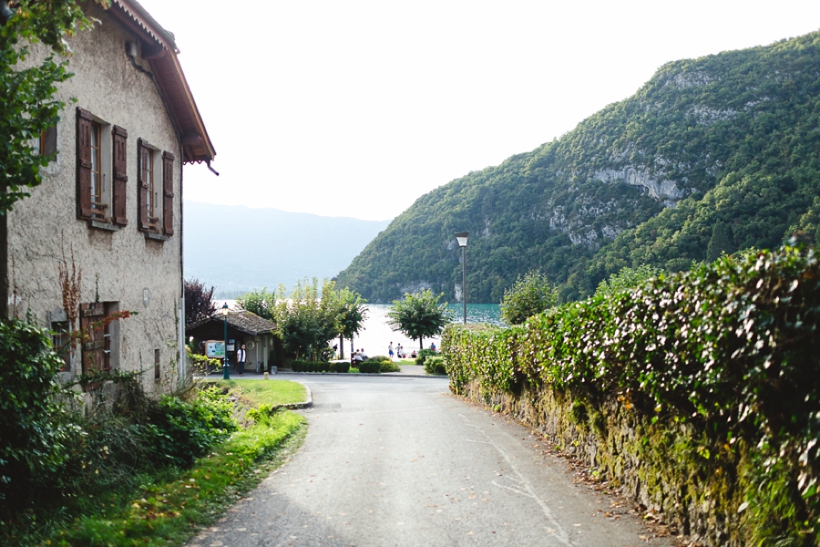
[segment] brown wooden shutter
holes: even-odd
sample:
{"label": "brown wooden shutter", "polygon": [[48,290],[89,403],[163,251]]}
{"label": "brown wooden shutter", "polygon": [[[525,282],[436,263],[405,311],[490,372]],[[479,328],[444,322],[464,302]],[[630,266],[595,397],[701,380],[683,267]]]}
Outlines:
{"label": "brown wooden shutter", "polygon": [[148,170],[148,163],[150,159],[149,149],[146,145],[147,143],[141,139],[138,139],[138,160],[139,174],[138,197],[138,213],[139,217],[138,228],[141,230],[150,231],[151,227],[149,219],[148,208],[148,202],[149,182],[146,177],[146,173]]}
{"label": "brown wooden shutter", "polygon": [[127,174],[127,132],[125,129],[115,125],[112,132],[113,144],[113,213],[112,220],[114,224],[121,226],[127,226],[127,183],[128,179]]}
{"label": "brown wooden shutter", "polygon": [[174,187],[174,182],[173,171],[175,156],[169,152],[163,152],[163,230],[166,235],[170,236],[174,234],[173,225]]}
{"label": "brown wooden shutter", "polygon": [[91,156],[91,135],[93,119],[90,112],[78,107],[77,112],[77,133],[76,137],[77,151],[77,214],[79,218],[90,219],[94,217],[94,211],[91,204],[91,171],[92,167]]}
{"label": "brown wooden shutter", "polygon": [[[103,302],[80,304],[80,327],[84,335],[82,343],[82,374],[88,374],[99,371],[110,371],[110,326],[104,323],[105,311]],[[96,385],[90,385],[87,389],[93,389]]]}

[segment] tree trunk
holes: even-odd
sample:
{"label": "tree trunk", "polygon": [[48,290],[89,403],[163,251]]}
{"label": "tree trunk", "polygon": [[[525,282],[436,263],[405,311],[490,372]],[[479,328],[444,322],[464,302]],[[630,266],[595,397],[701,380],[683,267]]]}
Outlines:
{"label": "tree trunk", "polygon": [[344,359],[344,351],[343,347],[344,341],[343,335],[340,334],[339,341],[339,357],[340,359]]}
{"label": "tree trunk", "polygon": [[423,347],[423,337],[421,337],[419,338],[420,346],[420,350],[421,350],[425,349]]}

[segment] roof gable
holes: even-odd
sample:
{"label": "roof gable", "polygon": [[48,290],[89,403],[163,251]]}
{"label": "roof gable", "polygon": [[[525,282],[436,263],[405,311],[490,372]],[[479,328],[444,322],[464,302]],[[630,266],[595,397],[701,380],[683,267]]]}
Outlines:
{"label": "roof gable", "polygon": [[163,97],[174,127],[181,138],[184,163],[203,162],[208,163],[214,159],[216,153],[178,59],[177,55],[178,51],[173,33],[166,30],[135,0],[112,0],[108,12],[119,21],[138,35],[143,43],[143,56],[149,62],[158,88]]}

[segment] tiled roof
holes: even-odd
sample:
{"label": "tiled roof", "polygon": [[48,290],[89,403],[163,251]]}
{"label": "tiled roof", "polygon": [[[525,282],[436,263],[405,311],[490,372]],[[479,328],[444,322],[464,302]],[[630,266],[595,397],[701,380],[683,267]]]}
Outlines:
{"label": "tiled roof", "polygon": [[[277,327],[274,323],[251,312],[245,310],[236,312],[230,311],[227,316],[227,323],[233,328],[249,334],[256,335],[270,332]],[[186,327],[186,331],[195,329],[210,322],[224,323],[222,313],[218,312],[211,316],[196,322]]]}

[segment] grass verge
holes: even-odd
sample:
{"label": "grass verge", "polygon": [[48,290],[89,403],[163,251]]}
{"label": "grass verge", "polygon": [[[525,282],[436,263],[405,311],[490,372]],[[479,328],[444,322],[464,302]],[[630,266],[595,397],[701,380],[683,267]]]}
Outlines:
{"label": "grass verge", "polygon": [[[44,544],[68,547],[94,547],[177,546],[194,536],[199,527],[212,523],[245,493],[254,487],[273,470],[281,465],[303,442],[307,429],[305,418],[290,411],[279,411],[236,433],[206,457],[199,459],[191,469],[164,472],[160,481],[153,477],[146,477],[146,481],[126,504],[119,502],[112,509],[108,500],[100,500],[101,506],[109,508],[97,515],[88,515],[77,518],[69,528],[54,536]],[[278,404],[276,392],[292,392],[286,381],[258,381],[270,387],[243,387],[254,381],[242,381],[240,386],[230,388],[242,390],[243,399],[253,402],[254,406],[261,404]],[[304,401],[304,387],[296,384],[302,391]]]}
{"label": "grass verge", "polygon": [[272,406],[304,402],[307,398],[305,387],[301,383],[284,380],[227,380],[213,383],[221,388],[226,387],[233,395],[238,397],[242,403],[258,406],[263,404],[267,404]]}

